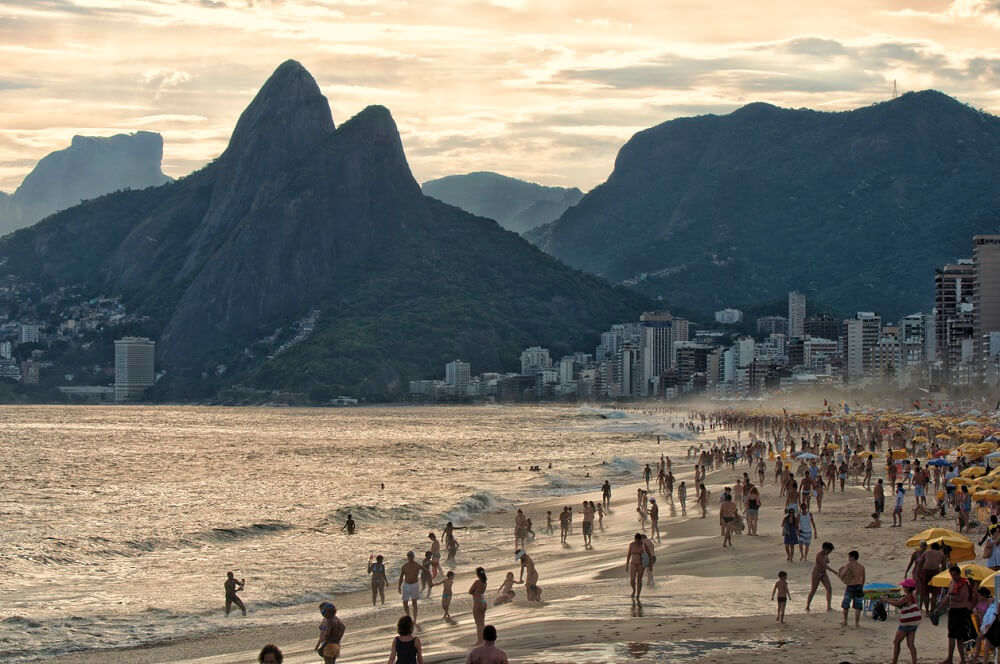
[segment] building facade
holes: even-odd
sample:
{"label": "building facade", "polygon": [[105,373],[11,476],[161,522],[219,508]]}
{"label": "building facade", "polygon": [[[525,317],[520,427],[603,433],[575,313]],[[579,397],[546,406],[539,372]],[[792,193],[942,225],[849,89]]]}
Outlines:
{"label": "building facade", "polygon": [[145,337],[127,337],[115,341],[115,400],[121,402],[137,400],[142,398],[147,388],[151,387],[155,381],[155,342]]}
{"label": "building facade", "polygon": [[793,337],[802,336],[804,333],[804,325],[806,314],[806,296],[798,291],[793,291],[788,293],[788,335]]}

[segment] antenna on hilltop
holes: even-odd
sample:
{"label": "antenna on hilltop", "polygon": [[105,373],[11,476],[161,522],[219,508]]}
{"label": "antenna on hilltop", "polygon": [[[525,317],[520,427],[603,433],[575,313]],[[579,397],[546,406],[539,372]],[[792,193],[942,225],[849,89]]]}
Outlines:
{"label": "antenna on hilltop", "polygon": [[892,99],[896,99],[898,97],[898,93],[897,84],[895,78],[893,82]]}

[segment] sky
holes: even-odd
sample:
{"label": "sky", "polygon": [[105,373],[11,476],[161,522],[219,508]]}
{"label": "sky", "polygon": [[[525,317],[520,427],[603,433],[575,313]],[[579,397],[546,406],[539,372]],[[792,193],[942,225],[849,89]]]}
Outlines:
{"label": "sky", "polygon": [[287,58],[299,60],[319,82],[339,125],[371,103],[389,107],[399,127],[414,176],[419,180],[478,170],[492,170],[541,183],[590,189],[610,175],[618,148],[635,132],[676,117],[730,111],[752,101],[839,111],[890,99],[895,80],[900,92],[934,87],[975,107],[1000,112],[1000,0],[613,0],[126,0],[0,0],[0,191],[12,191],[42,156],[67,146],[74,134],[101,136],[147,129],[164,135],[164,171],[175,178],[190,173],[221,153],[240,113],[273,70]]}

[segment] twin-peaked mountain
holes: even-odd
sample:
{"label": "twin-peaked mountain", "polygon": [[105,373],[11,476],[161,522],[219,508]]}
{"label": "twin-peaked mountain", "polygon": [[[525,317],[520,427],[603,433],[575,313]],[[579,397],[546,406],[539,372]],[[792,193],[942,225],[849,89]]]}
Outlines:
{"label": "twin-peaked mountain", "polygon": [[[84,203],[0,240],[0,256],[6,270],[51,287],[81,283],[124,298],[127,307],[151,315],[157,329],[159,361],[175,384],[193,393],[199,381],[214,389],[233,380],[268,389],[329,391],[387,397],[405,394],[407,380],[436,376],[456,356],[472,362],[474,371],[514,367],[520,348],[543,343],[565,351],[591,346],[602,329],[617,320],[632,320],[646,304],[644,298],[567,267],[496,224],[424,196],[409,169],[394,122],[386,108],[370,106],[337,128],[315,80],[300,64],[288,60],[277,69],[239,119],[225,153],[202,170],[155,189],[120,192]],[[319,310],[313,333],[276,355],[275,344],[291,336],[293,322]]]}
{"label": "twin-peaked mountain", "polygon": [[745,306],[783,298],[789,290],[801,290],[843,311],[878,309],[888,318],[933,306],[933,268],[969,254],[972,234],[998,232],[1000,223],[1000,120],[932,90],[847,112],[833,113],[751,104],[728,115],[676,119],[635,134],[620,150],[610,177],[552,223],[528,233],[526,237],[566,263],[617,282],[625,281],[672,304],[706,312],[726,306]]}
{"label": "twin-peaked mountain", "polygon": [[141,131],[131,134],[120,134],[108,137],[74,136],[69,147],[54,152],[41,159],[12,194],[0,193],[0,235],[28,226],[55,212],[78,204],[81,200],[88,199],[121,189],[131,188],[138,189],[160,185],[171,180],[161,170],[163,139],[158,133]]}

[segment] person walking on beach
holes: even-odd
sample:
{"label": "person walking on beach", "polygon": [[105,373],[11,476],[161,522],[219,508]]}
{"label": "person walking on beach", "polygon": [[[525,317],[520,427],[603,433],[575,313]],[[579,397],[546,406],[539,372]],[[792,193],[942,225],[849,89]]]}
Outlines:
{"label": "person walking on beach", "polygon": [[631,598],[637,602],[640,598],[643,578],[645,569],[648,565],[649,555],[643,541],[643,533],[636,533],[633,541],[629,544],[626,561],[626,567],[628,571],[632,590]]}
{"label": "person walking on beach", "polygon": [[737,515],[737,508],[735,504],[728,493],[724,493],[723,497],[723,501],[720,507],[720,518],[722,522],[722,526],[723,548],[732,547],[732,538],[733,524]]}
{"label": "person walking on beach", "polygon": [[795,510],[789,507],[781,523],[781,527],[787,562],[794,562],[794,557],[795,547],[798,543],[798,520],[796,516]]}
{"label": "person walking on beach", "polygon": [[442,585],[441,603],[443,614],[442,619],[447,622],[451,621],[450,610],[450,605],[453,594],[453,587],[455,576],[454,571],[450,571],[445,574],[444,579],[437,583],[432,583],[432,585]]}
{"label": "person walking on beach", "polygon": [[777,613],[776,622],[784,623],[784,619],[786,604],[790,598],[790,594],[787,579],[787,572],[781,570],[778,575],[778,579],[773,588],[771,600],[774,601],[777,594]]}
{"label": "person walking on beach", "polygon": [[846,587],[842,602],[843,616],[842,626],[847,626],[849,610],[853,607],[855,611],[855,626],[859,628],[860,616],[862,611],[864,594],[863,589],[865,582],[865,567],[859,563],[859,554],[855,549],[848,553],[848,562],[837,571],[839,577]]}
{"label": "person walking on beach", "polygon": [[[401,594],[404,612],[409,615],[417,622],[418,602],[421,590],[420,585],[420,576],[423,571],[429,572],[425,567],[415,561],[415,555],[412,550],[406,553],[407,560],[401,568],[397,586],[397,591]],[[412,615],[410,611],[409,602],[412,602]]]}
{"label": "person walking on beach", "polygon": [[372,603],[375,607],[377,595],[381,599],[381,603],[384,607],[385,601],[385,588],[388,582],[385,566],[383,562],[384,558],[380,555],[374,557],[370,555],[368,565],[368,572],[371,576]]}
{"label": "person walking on beach", "polygon": [[602,501],[604,505],[605,509],[609,509],[611,500],[611,486],[608,480],[605,480],[602,486]]}
{"label": "person walking on beach", "polygon": [[806,612],[810,612],[810,608],[811,602],[820,584],[823,585],[826,593],[827,611],[832,611],[832,587],[829,579],[828,572],[837,572],[830,565],[830,561],[829,554],[833,552],[834,548],[833,544],[829,542],[824,542],[820,550],[817,554],[815,558],[814,566],[811,573],[811,587],[805,608]]}
{"label": "person walking on beach", "polygon": [[324,664],[334,664],[341,651],[341,642],[347,626],[336,615],[337,611],[335,605],[331,603],[323,603],[321,607],[321,612],[324,618],[320,628],[320,639],[315,649],[323,659]]}
{"label": "person walking on beach", "polygon": [[678,499],[681,508],[682,516],[686,516],[686,507],[687,489],[685,481],[681,481],[678,487]]}
{"label": "person walking on beach", "polygon": [[649,464],[646,464],[643,472],[643,476],[645,481],[647,492],[650,488],[650,482],[652,475],[652,471]]}
{"label": "person walking on beach", "polygon": [[233,604],[240,608],[243,616],[247,616],[247,610],[242,600],[238,597],[237,593],[243,589],[245,585],[245,579],[236,580],[232,571],[227,572],[227,579],[224,583],[225,599],[225,615],[229,616]]}
{"label": "person walking on beach", "polygon": [[387,664],[423,664],[422,645],[419,638],[413,635],[415,625],[413,619],[408,616],[402,616],[397,623],[397,636],[393,639]]}
{"label": "person walking on beach", "polygon": [[708,494],[704,483],[700,483],[698,486],[698,491],[697,502],[701,509],[701,518],[706,518],[707,514]]}
{"label": "person walking on beach", "polygon": [[518,509],[515,518],[515,547],[526,547],[527,531],[527,521],[526,517],[521,509]]}
{"label": "person walking on beach", "polygon": [[649,515],[651,524],[650,535],[651,537],[655,535],[658,543],[661,537],[658,523],[659,513],[659,508],[655,498],[650,498],[650,504]]}
{"label": "person walking on beach", "polygon": [[916,582],[911,578],[907,578],[900,583],[903,593],[898,599],[885,598],[883,600],[899,609],[899,624],[893,640],[893,653],[892,664],[897,664],[900,652],[902,641],[906,641],[911,657],[911,664],[917,664],[917,654],[914,641],[917,629],[922,619],[922,613],[916,597]]}
{"label": "person walking on beach", "polygon": [[954,653],[957,644],[960,662],[965,663],[965,652],[964,643],[974,633],[971,621],[972,609],[975,605],[975,594],[971,582],[962,576],[960,567],[956,565],[951,565],[948,570],[952,580],[945,598],[939,608],[948,608],[948,654],[942,664],[952,664]]}
{"label": "person walking on beach", "polygon": [[585,547],[592,547],[592,541],[593,523],[595,514],[592,505],[589,501],[583,501],[583,514],[582,529],[584,544]]}
{"label": "person walking on beach", "polygon": [[807,504],[803,503],[800,507],[798,540],[799,538],[800,561],[806,560],[813,537],[818,535],[817,527],[813,516]]}
{"label": "person walking on beach", "polygon": [[517,582],[525,584],[526,600],[536,602],[541,601],[541,590],[538,586],[539,575],[536,569],[533,559],[522,549],[515,552],[515,560],[520,562],[521,566],[520,580]]}
{"label": "person walking on beach", "polygon": [[476,645],[482,644],[484,640],[485,617],[487,609],[487,601],[485,597],[485,593],[487,588],[487,577],[484,568],[479,567],[475,569],[476,579],[468,591],[472,598],[473,605],[472,610],[477,632],[477,638]]}
{"label": "person walking on beach", "polygon": [[756,536],[758,527],[759,511],[762,505],[759,491],[756,486],[751,485],[747,495],[746,504],[746,512],[747,534],[752,536]]}
{"label": "person walking on beach", "polygon": [[504,651],[496,647],[497,634],[496,629],[493,625],[486,625],[482,631],[482,644],[478,645],[471,649],[467,657],[466,664],[508,664],[508,660]]}
{"label": "person walking on beach", "polygon": [[890,527],[902,527],[903,523],[903,503],[905,491],[902,483],[898,483],[896,489],[892,517],[893,515],[893,525]]}
{"label": "person walking on beach", "polygon": [[945,555],[941,550],[941,542],[933,542],[923,555],[921,568],[922,580],[918,582],[919,598],[921,607],[930,614],[936,610],[936,603],[937,593],[932,591],[930,584],[931,579],[947,567]]}

